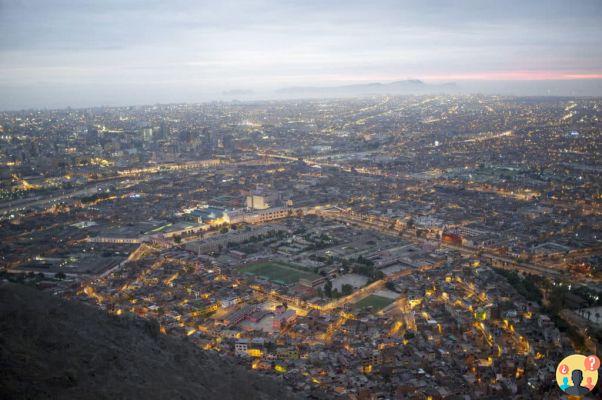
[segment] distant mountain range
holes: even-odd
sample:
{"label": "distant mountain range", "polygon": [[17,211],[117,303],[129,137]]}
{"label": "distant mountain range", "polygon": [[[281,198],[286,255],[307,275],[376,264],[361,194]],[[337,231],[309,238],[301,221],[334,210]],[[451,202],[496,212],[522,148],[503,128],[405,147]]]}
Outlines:
{"label": "distant mountain range", "polygon": [[222,91],[220,98],[224,100],[265,100],[269,99],[278,100],[309,98],[343,98],[390,95],[448,95],[471,94],[520,96],[602,96],[602,79],[548,80],[527,81],[523,80],[509,80],[503,81],[463,80],[458,82],[440,83],[428,83],[418,79],[407,79],[388,83],[372,82],[374,83],[325,86],[298,86],[288,87],[272,90],[260,90],[238,89]]}
{"label": "distant mountain range", "polygon": [[381,83],[377,82],[373,83],[325,87],[293,87],[280,89],[275,92],[280,96],[323,97],[340,96],[344,97],[351,96],[382,95],[428,94],[435,93],[450,93],[459,91],[455,83],[436,84],[428,84],[420,80],[411,79],[409,80],[402,80],[389,83]]}

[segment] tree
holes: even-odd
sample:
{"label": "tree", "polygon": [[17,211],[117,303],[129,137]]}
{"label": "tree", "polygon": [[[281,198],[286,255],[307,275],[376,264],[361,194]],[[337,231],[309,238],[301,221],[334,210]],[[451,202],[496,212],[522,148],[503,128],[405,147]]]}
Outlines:
{"label": "tree", "polygon": [[329,280],[327,280],[324,287],[324,291],[327,297],[332,297],[332,282]]}
{"label": "tree", "polygon": [[342,287],[342,295],[345,296],[346,296],[352,293],[353,291],[353,286],[349,284],[343,284]]}

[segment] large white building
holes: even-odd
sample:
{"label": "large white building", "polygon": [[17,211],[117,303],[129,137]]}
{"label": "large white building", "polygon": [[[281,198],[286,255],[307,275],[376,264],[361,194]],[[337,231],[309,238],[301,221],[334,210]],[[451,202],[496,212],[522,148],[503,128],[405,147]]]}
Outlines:
{"label": "large white building", "polygon": [[246,206],[248,209],[261,210],[266,209],[272,207],[268,200],[267,196],[256,194],[251,193],[250,195],[246,196]]}
{"label": "large white building", "polygon": [[263,210],[278,205],[280,202],[280,197],[279,193],[274,191],[262,188],[260,188],[251,191],[246,197],[246,208],[253,210]]}

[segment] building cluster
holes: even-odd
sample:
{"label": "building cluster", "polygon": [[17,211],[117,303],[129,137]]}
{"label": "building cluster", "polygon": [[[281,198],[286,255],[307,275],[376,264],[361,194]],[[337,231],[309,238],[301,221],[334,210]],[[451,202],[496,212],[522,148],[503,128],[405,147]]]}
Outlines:
{"label": "building cluster", "polygon": [[[95,304],[118,316],[136,315],[157,320],[163,333],[185,337],[205,349],[218,352],[262,373],[277,375],[295,390],[311,397],[361,399],[386,398],[444,399],[466,394],[472,398],[542,398],[552,389],[555,360],[582,342],[594,349],[599,338],[600,283],[602,276],[600,157],[599,138],[602,104],[599,99],[533,99],[481,96],[408,96],[353,99],[180,105],[11,112],[0,113],[0,266],[3,279],[17,279]],[[551,295],[562,292],[562,302]]]}
{"label": "building cluster", "polygon": [[[295,216],[279,222],[217,234],[206,241],[219,240],[220,248],[192,242],[179,249],[161,249],[149,243],[146,254],[113,273],[80,288],[78,295],[83,301],[92,301],[115,314],[131,313],[158,320],[163,333],[184,336],[203,348],[234,357],[255,370],[279,376],[297,391],[319,398],[428,398],[447,398],[469,392],[477,398],[543,394],[553,391],[554,361],[571,348],[571,343],[540,309],[540,305],[526,300],[489,267],[454,250],[430,248],[409,243],[399,245],[400,238],[347,226],[335,220],[311,215],[299,218]],[[300,238],[304,246],[293,254],[281,255],[277,249],[290,246]],[[349,284],[349,293],[339,289]]]}

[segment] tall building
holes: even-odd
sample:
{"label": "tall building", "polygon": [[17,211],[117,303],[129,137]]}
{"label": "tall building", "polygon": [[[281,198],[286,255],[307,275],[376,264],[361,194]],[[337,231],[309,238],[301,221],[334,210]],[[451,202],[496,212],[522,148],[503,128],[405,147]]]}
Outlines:
{"label": "tall building", "polygon": [[165,122],[161,122],[160,126],[158,131],[157,140],[164,140],[168,138],[169,134],[169,129],[166,124]]}
{"label": "tall building", "polygon": [[248,209],[263,210],[272,207],[276,206],[279,202],[280,198],[278,193],[263,189],[259,189],[253,190],[246,196],[246,206]]}
{"label": "tall building", "polygon": [[212,136],[208,128],[204,128],[202,134],[202,144],[201,144],[203,152],[212,153],[213,149]]}
{"label": "tall building", "polygon": [[222,143],[224,150],[230,152],[234,150],[234,136],[231,134],[224,134],[222,139]]}
{"label": "tall building", "polygon": [[142,129],[142,138],[144,142],[151,142],[153,138],[153,129],[151,128],[146,128]]}
{"label": "tall building", "polygon": [[246,198],[246,207],[250,209],[261,210],[269,208],[272,205],[270,205],[266,196],[260,194],[256,194],[250,193]]}

